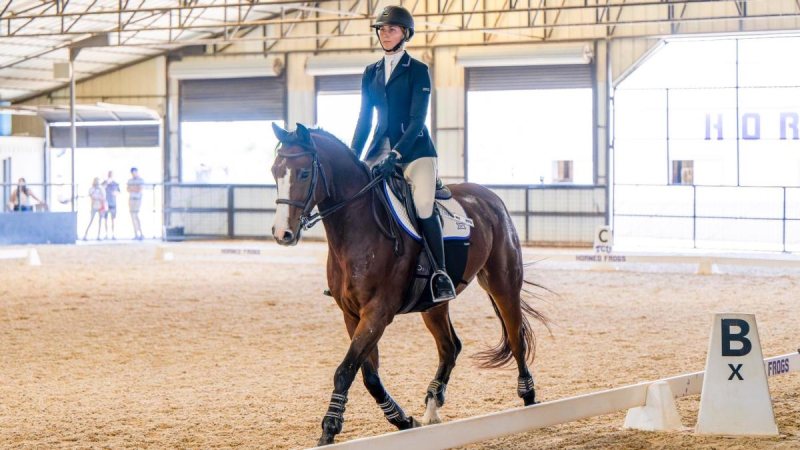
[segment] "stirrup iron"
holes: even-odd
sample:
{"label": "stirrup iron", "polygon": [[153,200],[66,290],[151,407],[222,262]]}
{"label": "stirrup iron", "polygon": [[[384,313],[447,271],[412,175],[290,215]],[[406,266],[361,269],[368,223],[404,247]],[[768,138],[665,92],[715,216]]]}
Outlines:
{"label": "stirrup iron", "polygon": [[434,303],[442,302],[452,300],[456,298],[456,291],[452,281],[447,273],[443,270],[436,270],[432,276],[430,282],[431,295]]}

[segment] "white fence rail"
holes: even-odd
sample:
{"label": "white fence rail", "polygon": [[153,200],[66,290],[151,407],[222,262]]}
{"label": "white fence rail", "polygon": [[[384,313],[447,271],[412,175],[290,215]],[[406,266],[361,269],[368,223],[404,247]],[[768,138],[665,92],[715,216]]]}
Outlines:
{"label": "white fence rail", "polygon": [[[646,405],[647,388],[654,383],[667,382],[675,398],[701,394],[704,372],[700,371],[655,381],[651,381],[510,410],[372,437],[353,440],[327,447],[331,449],[364,450],[370,449],[393,450],[403,450],[412,448],[416,450],[430,450],[451,448],[554,425],[612,413]],[[800,349],[798,352],[765,359],[764,362],[768,377],[800,371]]]}

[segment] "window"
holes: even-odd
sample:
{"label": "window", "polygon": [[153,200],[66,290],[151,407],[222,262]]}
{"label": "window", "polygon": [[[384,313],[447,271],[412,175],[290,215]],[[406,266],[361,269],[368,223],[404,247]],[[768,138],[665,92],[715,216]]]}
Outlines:
{"label": "window", "polygon": [[708,39],[676,39],[668,42],[618,85],[614,95],[614,236],[625,245],[683,246],[701,248],[776,250],[789,251],[800,247],[800,227],[796,226],[790,203],[800,181],[800,70],[800,63],[792,56],[800,44],[800,37],[779,36],[771,37],[748,37]]}
{"label": "window", "polygon": [[694,182],[694,162],[690,160],[672,160],[672,184],[681,184],[692,185]]}
{"label": "window", "polygon": [[[123,239],[134,237],[133,227],[128,212],[128,196],[126,185],[132,167],[136,167],[146,184],[144,188],[140,215],[143,231],[147,237],[160,236],[162,227],[162,193],[160,184],[163,179],[163,156],[161,147],[122,147],[116,148],[84,147],[75,149],[75,206],[77,213],[77,230],[81,238],[90,220],[91,202],[87,194],[95,177],[99,178],[101,182],[107,179],[108,171],[113,172],[113,178],[119,185],[120,191],[116,198],[118,211],[115,223],[115,237]],[[48,206],[52,212],[65,212],[71,210],[71,150],[67,148],[51,148],[49,169],[51,184],[50,198]],[[96,217],[89,233],[89,238],[95,238],[99,221]]]}
{"label": "window", "polygon": [[[267,184],[274,183],[270,170],[274,157],[274,150],[278,142],[272,130],[272,121],[249,121],[205,122],[183,122],[181,126],[182,140],[182,181],[188,183],[239,184]],[[284,122],[279,120],[274,122],[283,128]]]}
{"label": "window", "polygon": [[[570,66],[488,67],[467,68],[467,174],[469,181],[487,184],[522,184],[561,183],[592,184],[594,172],[593,159],[593,98],[591,66],[587,65]],[[559,163],[570,174],[569,178],[559,177],[559,171],[554,169]]]}
{"label": "window", "polygon": [[761,37],[753,38],[670,41],[619,85],[615,94],[615,121],[614,138],[615,184],[669,184],[674,182],[673,161],[693,160],[693,184],[723,186],[800,186],[800,79],[800,63],[790,56],[791,50],[800,46],[800,37]]}
{"label": "window", "polygon": [[[316,76],[315,80],[316,84],[316,103],[317,125],[333,134],[349,146],[354,133],[360,107],[360,95],[361,75],[352,74],[346,75]],[[373,115],[373,126],[375,120]]]}
{"label": "window", "polygon": [[278,77],[252,77],[244,78],[197,80],[181,80],[180,86],[181,152],[181,181],[189,183],[253,184],[268,184],[274,182],[269,169],[274,155],[273,150],[277,143],[271,128],[272,122],[284,127],[285,103],[285,79]]}

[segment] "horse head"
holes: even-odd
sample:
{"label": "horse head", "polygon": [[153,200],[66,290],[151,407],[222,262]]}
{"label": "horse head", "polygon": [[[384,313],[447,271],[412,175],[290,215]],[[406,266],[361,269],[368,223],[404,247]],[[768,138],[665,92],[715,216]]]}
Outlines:
{"label": "horse head", "polygon": [[280,245],[295,245],[299,240],[303,229],[310,217],[312,209],[330,196],[327,179],[315,143],[309,130],[299,122],[295,131],[290,132],[272,123],[273,130],[280,144],[271,170],[277,185],[277,206],[272,232],[275,239]]}

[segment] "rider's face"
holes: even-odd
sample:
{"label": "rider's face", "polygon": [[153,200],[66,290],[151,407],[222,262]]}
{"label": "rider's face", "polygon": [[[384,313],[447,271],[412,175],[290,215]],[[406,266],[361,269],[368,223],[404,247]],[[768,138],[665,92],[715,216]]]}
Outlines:
{"label": "rider's face", "polygon": [[404,37],[404,32],[402,27],[395,25],[384,25],[379,28],[379,33],[380,39],[382,44],[385,49],[389,49],[393,48],[401,42],[405,36]]}

